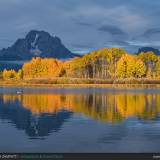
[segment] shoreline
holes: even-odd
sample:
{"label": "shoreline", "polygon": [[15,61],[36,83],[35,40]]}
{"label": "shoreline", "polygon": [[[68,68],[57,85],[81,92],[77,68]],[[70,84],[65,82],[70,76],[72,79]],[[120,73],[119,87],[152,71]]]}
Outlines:
{"label": "shoreline", "polygon": [[23,81],[0,81],[0,87],[3,88],[50,88],[52,89],[57,88],[61,89],[62,88],[73,88],[77,89],[84,88],[105,88],[122,89],[154,89],[160,89],[160,84],[136,84],[129,83],[123,84],[118,83],[102,84],[83,84],[85,83],[77,84],[59,84],[53,84],[37,83],[27,83]]}

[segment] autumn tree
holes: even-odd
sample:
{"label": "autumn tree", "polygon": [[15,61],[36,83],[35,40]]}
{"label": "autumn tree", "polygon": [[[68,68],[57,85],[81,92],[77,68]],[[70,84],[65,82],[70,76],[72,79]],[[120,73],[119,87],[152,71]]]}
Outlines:
{"label": "autumn tree", "polygon": [[114,73],[114,78],[116,74],[117,63],[118,61],[122,56],[122,55],[126,54],[125,50],[120,48],[113,48],[110,50],[112,54],[112,64],[109,66],[112,67],[112,76]]}
{"label": "autumn tree", "polygon": [[64,71],[65,69],[64,74],[65,72],[64,76],[68,77],[72,77],[81,78],[87,77],[87,72],[85,72],[85,61],[82,60],[82,58],[74,58],[68,61],[64,62],[63,67]]}
{"label": "autumn tree", "polygon": [[139,78],[143,77],[145,74],[146,68],[144,63],[139,59],[137,57],[125,54],[125,55],[122,56],[118,62],[117,67],[117,76],[120,78],[128,78],[132,77]]}
{"label": "autumn tree", "polygon": [[155,67],[156,75],[157,78],[160,78],[160,58],[159,56]]}
{"label": "autumn tree", "polygon": [[34,58],[29,62],[25,63],[22,68],[23,73],[23,77],[26,78],[31,78],[48,77],[55,77],[60,76],[62,68],[62,62],[59,61],[55,59],[43,58],[45,59],[38,58]]}
{"label": "autumn tree", "polygon": [[135,58],[134,72],[134,77],[136,78],[140,78],[145,76],[146,72],[146,67],[142,60],[141,60],[137,58]]}
{"label": "autumn tree", "polygon": [[152,52],[145,52],[147,53],[142,52],[137,56],[145,63],[147,70],[146,76],[149,78],[149,77],[153,77],[155,73],[156,62],[158,61],[158,57]]}
{"label": "autumn tree", "polygon": [[110,63],[112,60],[112,56],[110,50],[106,48],[99,50],[93,53],[94,61],[92,65],[94,68],[94,77],[99,78],[108,78],[109,72],[109,67]]}
{"label": "autumn tree", "polygon": [[85,55],[81,58],[75,58],[67,62],[65,62],[66,74],[67,76],[87,78],[101,78],[105,79],[107,78],[111,78],[115,76],[115,70],[117,63],[117,62],[122,55],[126,53],[125,52],[123,49],[114,48],[110,49],[105,48],[103,49],[97,50]]}
{"label": "autumn tree", "polygon": [[19,69],[16,76],[18,80],[19,79],[23,79],[23,70],[21,69]]}
{"label": "autumn tree", "polygon": [[6,70],[6,68],[3,72],[3,78],[4,80],[17,79],[17,74],[15,70]]}

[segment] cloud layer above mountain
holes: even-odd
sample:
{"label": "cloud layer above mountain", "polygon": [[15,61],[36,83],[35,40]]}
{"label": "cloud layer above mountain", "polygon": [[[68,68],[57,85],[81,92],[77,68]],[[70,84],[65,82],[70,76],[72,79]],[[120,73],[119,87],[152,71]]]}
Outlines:
{"label": "cloud layer above mountain", "polygon": [[0,19],[1,23],[0,36],[0,48],[9,46],[11,44],[18,38],[24,37],[27,32],[32,29],[45,30],[60,37],[65,45],[72,51],[81,53],[86,52],[103,47],[122,47],[131,52],[135,52],[140,46],[150,46],[160,48],[159,38],[160,40],[160,23],[159,19],[160,9],[160,1],[158,0],[150,1],[152,0],[113,0],[87,0],[83,1],[77,0],[28,0],[6,0],[4,1],[0,1]]}

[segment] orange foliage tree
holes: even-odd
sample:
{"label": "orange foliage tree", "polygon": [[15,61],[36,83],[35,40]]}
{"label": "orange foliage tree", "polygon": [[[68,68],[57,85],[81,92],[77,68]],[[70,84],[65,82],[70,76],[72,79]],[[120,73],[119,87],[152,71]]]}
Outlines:
{"label": "orange foliage tree", "polygon": [[29,62],[25,63],[22,68],[23,72],[23,76],[24,80],[26,78],[33,78],[48,77],[48,78],[51,77],[56,77],[60,76],[62,69],[62,62],[59,61],[55,59],[43,58],[45,59],[39,58],[34,58]]}

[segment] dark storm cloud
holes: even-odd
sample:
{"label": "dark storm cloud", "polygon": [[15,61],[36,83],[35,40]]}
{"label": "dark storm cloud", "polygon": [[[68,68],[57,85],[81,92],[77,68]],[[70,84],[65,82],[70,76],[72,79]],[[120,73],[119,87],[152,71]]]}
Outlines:
{"label": "dark storm cloud", "polygon": [[124,32],[119,28],[115,26],[109,25],[104,25],[100,27],[99,26],[98,30],[103,32],[107,32],[113,35],[126,35],[126,33]]}
{"label": "dark storm cloud", "polygon": [[[110,46],[121,46],[129,50],[135,50],[143,44],[152,45],[158,46],[158,37],[156,37],[156,34],[152,34],[150,41],[143,37],[139,38],[139,36],[144,34],[144,32],[156,28],[160,28],[160,23],[159,19],[160,11],[160,1],[158,0],[151,1],[151,0],[105,0],[37,0],[1,0],[0,3],[0,39],[8,39],[11,41],[0,41],[0,48],[9,46],[18,38],[24,37],[27,32],[32,29],[45,30],[54,35],[54,34],[60,37],[62,41],[69,49],[80,52],[93,50],[101,47]],[[123,37],[123,39],[119,39],[122,38],[114,35],[120,35],[127,34],[129,37]],[[77,47],[72,44],[76,43],[82,46],[86,45],[86,48],[82,47]],[[110,26],[106,26],[106,24],[110,24]],[[118,42],[123,41],[123,44]],[[100,34],[99,32],[103,32]]]}
{"label": "dark storm cloud", "polygon": [[152,28],[147,30],[146,30],[143,35],[143,36],[148,37],[149,37],[155,34],[160,34],[160,28]]}

